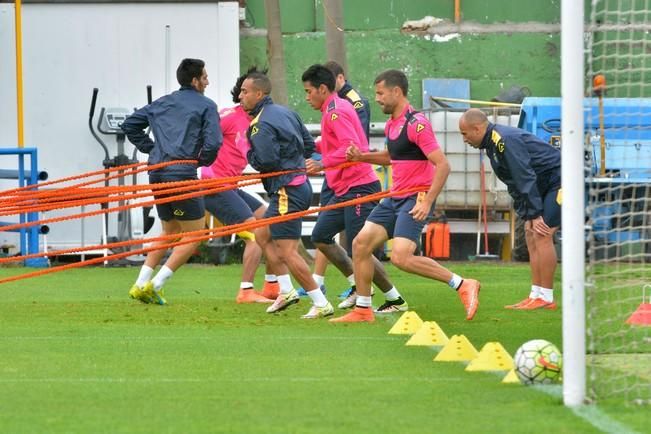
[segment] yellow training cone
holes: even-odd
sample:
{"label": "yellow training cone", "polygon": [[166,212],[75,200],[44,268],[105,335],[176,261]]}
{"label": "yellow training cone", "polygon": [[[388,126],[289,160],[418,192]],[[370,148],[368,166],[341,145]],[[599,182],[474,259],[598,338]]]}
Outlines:
{"label": "yellow training cone", "polygon": [[501,382],[507,384],[520,384],[521,382],[514,369],[511,369],[507,375],[505,376]]}
{"label": "yellow training cone", "polygon": [[416,313],[412,311],[408,311],[403,314],[388,332],[390,334],[394,334],[403,335],[405,334],[410,335],[416,333],[421,327],[423,323],[422,319]]}
{"label": "yellow training cone", "polygon": [[448,342],[434,359],[434,361],[469,361],[477,357],[478,353],[476,349],[464,335],[453,335]]}
{"label": "yellow training cone", "polygon": [[468,371],[508,371],[514,368],[513,360],[510,355],[499,342],[487,342],[484,346],[477,357],[471,361],[465,370]]}
{"label": "yellow training cone", "polygon": [[448,343],[449,339],[443,331],[435,321],[425,321],[420,328],[406,343],[407,346],[443,346]]}

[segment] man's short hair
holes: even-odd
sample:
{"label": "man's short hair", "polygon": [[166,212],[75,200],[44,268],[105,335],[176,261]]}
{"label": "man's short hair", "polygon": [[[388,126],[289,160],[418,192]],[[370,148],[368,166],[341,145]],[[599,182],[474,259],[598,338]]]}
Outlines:
{"label": "man's short hair", "polygon": [[488,122],[488,118],[486,114],[482,110],[475,108],[471,108],[465,112],[462,116],[462,118],[467,125],[484,124]]}
{"label": "man's short hair", "polygon": [[408,81],[406,75],[402,71],[391,69],[392,70],[387,70],[379,74],[376,78],[373,84],[377,84],[384,81],[386,87],[400,87],[405,97],[408,93]]}
{"label": "man's short hair", "polygon": [[338,63],[334,61],[329,61],[323,65],[330,70],[334,75],[336,77],[341,74],[345,77],[345,73],[342,66]]}
{"label": "man's short hair", "polygon": [[324,84],[330,92],[334,92],[336,81],[335,75],[333,75],[332,71],[325,66],[320,64],[314,64],[307,69],[302,75],[302,81],[311,83],[311,85],[317,88],[322,84]]}
{"label": "man's short hair", "polygon": [[235,104],[240,102],[239,96],[241,92],[241,87],[244,81],[250,74],[255,73],[259,73],[266,74],[268,70],[258,70],[256,66],[253,66],[248,69],[246,73],[243,74],[238,77],[234,86],[231,90],[232,99]]}
{"label": "man's short hair", "polygon": [[177,79],[178,83],[182,86],[191,86],[192,80],[194,78],[200,79],[203,73],[203,70],[205,66],[205,61],[198,59],[184,58],[181,62],[176,71]]}
{"label": "man's short hair", "polygon": [[269,78],[265,73],[259,72],[253,72],[249,74],[248,73],[246,79],[251,79],[255,88],[262,91],[265,95],[269,95],[272,89],[271,82]]}

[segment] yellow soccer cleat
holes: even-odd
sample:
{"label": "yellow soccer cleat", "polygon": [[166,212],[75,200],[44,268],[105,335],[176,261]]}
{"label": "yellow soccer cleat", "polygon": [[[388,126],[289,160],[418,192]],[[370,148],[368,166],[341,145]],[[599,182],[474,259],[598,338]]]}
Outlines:
{"label": "yellow soccer cleat", "polygon": [[155,304],[162,305],[168,304],[163,296],[163,290],[162,288],[158,291],[155,290],[152,281],[148,281],[144,286],[142,290],[143,294],[143,297],[147,298],[150,301],[144,301],[141,299],[142,302]]}
{"label": "yellow soccer cleat", "polygon": [[129,297],[133,299],[138,300],[142,302],[147,304],[152,302],[150,297],[146,296],[143,288],[136,284],[134,284],[130,290],[129,293]]}

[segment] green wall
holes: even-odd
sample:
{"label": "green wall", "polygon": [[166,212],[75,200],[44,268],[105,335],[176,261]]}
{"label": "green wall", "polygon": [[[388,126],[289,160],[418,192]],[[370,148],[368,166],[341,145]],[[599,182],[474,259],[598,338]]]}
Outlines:
{"label": "green wall", "polygon": [[[407,20],[417,20],[429,15],[454,21],[454,0],[343,0],[344,25],[346,30],[368,30],[398,28]],[[560,0],[461,0],[462,20],[482,23],[523,22],[560,23]],[[280,0],[282,29],[286,33],[308,32],[324,29],[324,12],[322,0]],[[264,0],[247,0],[247,20],[253,27],[265,28]],[[585,11],[589,11],[590,0],[584,0],[586,7]],[[586,12],[586,19],[590,16]]]}
{"label": "green wall", "polygon": [[[510,34],[466,35],[448,42],[435,42],[424,37],[404,35],[397,30],[368,31],[346,32],[347,59],[349,64],[347,74],[350,81],[373,102],[373,80],[378,73],[386,69],[395,68],[403,70],[410,80],[410,100],[416,108],[422,105],[422,92],[421,79],[426,78],[462,78],[471,80],[471,98],[476,99],[489,99],[499,94],[501,90],[517,84],[529,87],[534,96],[560,96],[560,34]],[[319,123],[319,113],[310,108],[304,100],[304,92],[300,78],[303,71],[313,63],[323,63],[326,59],[324,33],[304,33],[283,36],[286,61],[289,105],[300,113],[306,122]],[[241,37],[241,69],[245,70],[252,65],[267,65],[266,52],[266,37]],[[376,104],[372,102],[372,116],[374,121],[384,121],[385,117],[378,109]]]}

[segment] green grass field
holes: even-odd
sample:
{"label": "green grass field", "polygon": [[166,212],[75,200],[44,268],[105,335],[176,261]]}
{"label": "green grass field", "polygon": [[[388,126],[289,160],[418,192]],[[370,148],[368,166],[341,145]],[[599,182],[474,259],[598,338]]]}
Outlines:
{"label": "green grass field", "polygon": [[[261,305],[237,305],[234,301],[240,266],[185,266],[165,287],[169,305],[164,307],[143,305],[126,297],[138,269],[79,269],[0,286],[0,433],[48,432],[135,432],[334,433],[581,433],[600,432],[585,419],[562,405],[560,386],[538,388],[500,384],[502,375],[491,373],[467,373],[461,363],[432,362],[437,351],[428,347],[405,347],[406,337],[386,334],[398,316],[380,318],[373,324],[334,325],[322,320],[301,320],[309,305],[307,299],[278,315],[267,315]],[[455,293],[444,285],[409,275],[389,266],[390,275],[413,309],[425,320],[435,320],[448,335],[465,334],[478,350],[488,341],[499,341],[512,355],[523,342],[535,338],[547,339],[561,347],[561,312],[557,311],[516,312],[504,310],[502,306],[522,299],[528,292],[528,268],[522,265],[452,263],[450,267],[458,273],[482,280],[481,304],[476,319],[468,323]],[[615,404],[591,409],[603,422],[600,428],[612,432],[651,432],[648,409]],[[347,283],[332,267],[328,272],[329,298],[332,302]],[[19,268],[2,268],[0,277],[27,271]]]}

